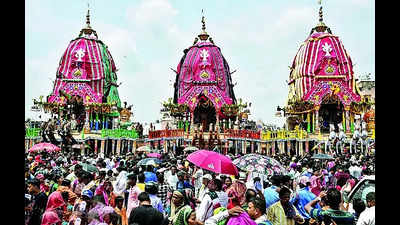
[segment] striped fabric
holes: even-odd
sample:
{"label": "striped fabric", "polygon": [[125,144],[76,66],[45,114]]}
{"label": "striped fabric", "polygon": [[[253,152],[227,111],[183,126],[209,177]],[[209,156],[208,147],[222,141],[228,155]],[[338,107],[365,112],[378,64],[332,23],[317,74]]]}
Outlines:
{"label": "striped fabric", "polygon": [[[272,224],[287,225],[295,225],[295,220],[286,217],[284,210],[280,201],[279,201],[271,205],[267,210],[267,218]],[[295,207],[296,215],[297,215],[301,216],[297,210]]]}
{"label": "striped fabric", "polygon": [[[60,60],[57,70],[57,74],[52,94],[48,102],[59,101],[59,90],[63,89],[64,90],[67,83],[78,81],[80,82],[84,82],[91,88],[83,88],[90,93],[84,92],[80,93],[84,99],[88,95],[94,97],[90,102],[102,102],[102,98],[105,92],[109,91],[111,83],[116,83],[117,81],[115,63],[106,45],[100,41],[95,39],[89,39],[81,37],[82,38],[77,38],[71,41]],[[107,86],[108,90],[105,90],[105,86]],[[115,97],[119,99],[119,95]]]}
{"label": "striped fabric", "polygon": [[[353,76],[354,73],[351,59],[338,37],[328,33],[314,33],[301,45],[292,63],[292,69],[289,82],[293,89],[289,95],[297,95],[297,100],[302,100],[306,94],[310,91],[317,81],[315,76],[330,76],[332,77],[342,75],[346,76],[342,80],[346,82],[346,87],[354,93],[356,92]],[[334,71],[327,70],[328,66],[332,67]],[[331,48],[327,50],[326,46]],[[291,98],[294,96],[288,96]]]}
{"label": "striped fabric", "polygon": [[[221,105],[221,102],[231,104],[235,99],[231,82],[229,67],[226,61],[223,57],[219,48],[210,42],[200,42],[194,46],[190,47],[181,60],[177,68],[177,73],[175,91],[176,98],[175,101],[181,104],[186,103],[192,106],[191,101],[198,96],[199,92],[197,87],[204,87],[208,90],[215,91],[210,96],[206,95],[216,106]],[[198,84],[202,82],[214,82],[216,83],[202,84]],[[215,96],[219,98],[216,103],[214,100]],[[193,108],[197,103],[195,101]],[[204,56],[206,51],[207,57]]]}

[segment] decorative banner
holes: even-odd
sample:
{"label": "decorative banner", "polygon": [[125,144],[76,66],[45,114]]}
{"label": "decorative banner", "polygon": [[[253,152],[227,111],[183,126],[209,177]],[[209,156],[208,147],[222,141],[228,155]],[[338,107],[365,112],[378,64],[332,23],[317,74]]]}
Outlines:
{"label": "decorative banner", "polygon": [[134,130],[118,129],[102,129],[101,132],[101,137],[103,138],[108,137],[115,138],[119,138],[123,137],[135,139],[139,137],[138,133],[133,129]]}
{"label": "decorative banner", "polygon": [[35,137],[39,137],[40,132],[40,128],[27,128],[26,131],[25,137],[31,138]]}

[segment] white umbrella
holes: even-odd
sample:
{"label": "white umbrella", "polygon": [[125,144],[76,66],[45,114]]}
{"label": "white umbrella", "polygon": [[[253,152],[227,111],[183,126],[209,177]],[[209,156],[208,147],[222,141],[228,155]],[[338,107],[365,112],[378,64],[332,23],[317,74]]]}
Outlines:
{"label": "white umbrella", "polygon": [[194,146],[189,146],[187,147],[182,151],[186,151],[184,152],[189,151],[196,151],[200,149]]}
{"label": "white umbrella", "polygon": [[150,152],[151,150],[149,146],[142,146],[138,148],[134,151],[139,152]]}

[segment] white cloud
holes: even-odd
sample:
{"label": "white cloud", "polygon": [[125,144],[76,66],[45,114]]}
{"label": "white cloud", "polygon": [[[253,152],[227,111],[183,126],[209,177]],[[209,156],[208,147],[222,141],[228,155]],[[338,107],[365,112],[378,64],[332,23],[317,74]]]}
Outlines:
{"label": "white cloud", "polygon": [[135,6],[128,8],[127,13],[127,17],[131,22],[140,27],[145,27],[151,24],[158,24],[163,25],[169,21],[170,21],[171,17],[175,16],[178,12],[171,4],[168,0],[147,0],[141,2],[139,6]]}
{"label": "white cloud", "polygon": [[[183,50],[191,45],[201,28],[200,6],[191,3],[162,0],[143,0],[128,2],[117,2],[110,11],[99,1],[93,11],[92,27],[97,30],[100,39],[108,46],[118,69],[118,81],[124,83],[119,87],[120,99],[133,105],[135,114],[134,119],[138,121],[155,121],[159,116],[160,102],[173,96],[173,84],[176,75],[168,68],[175,68],[183,54]],[[283,119],[274,116],[277,105],[283,106],[287,95],[287,87],[285,83],[289,75],[288,67],[291,63],[300,45],[307,37],[310,31],[318,22],[318,5],[309,3],[288,3],[280,1],[255,4],[231,3],[230,8],[222,13],[217,7],[225,7],[223,2],[216,2],[215,8],[205,8],[207,31],[220,48],[232,71],[238,69],[233,75],[233,81],[239,83],[234,88],[236,97],[252,103],[252,118],[282,124]],[[50,5],[46,3],[44,7],[40,4],[29,4],[26,31],[27,60],[26,72],[27,88],[26,99],[46,95],[52,87],[47,77],[54,78],[58,62],[69,41],[77,36],[84,23],[84,10],[77,6],[61,3]],[[327,1],[323,3],[324,11],[324,20],[341,39],[356,65],[356,70],[373,72],[374,64],[374,50],[370,50],[373,45],[374,23],[371,19],[373,8],[371,1],[351,0]],[[67,7],[70,15],[58,15],[60,4]],[[370,33],[364,33],[361,41],[355,34],[360,27]],[[43,45],[42,49],[30,47],[37,44]],[[113,15],[114,10],[120,14]],[[40,7],[44,8],[41,15]]]}

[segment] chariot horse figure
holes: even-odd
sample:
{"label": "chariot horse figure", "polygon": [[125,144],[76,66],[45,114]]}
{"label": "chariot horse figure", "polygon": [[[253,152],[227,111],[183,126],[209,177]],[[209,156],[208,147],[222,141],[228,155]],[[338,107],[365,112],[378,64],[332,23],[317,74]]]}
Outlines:
{"label": "chariot horse figure", "polygon": [[[362,123],[361,141],[361,152],[362,154],[366,154],[368,151],[369,143],[367,127],[367,124],[364,120]],[[365,146],[365,153],[364,150],[364,144]]]}
{"label": "chariot horse figure", "polygon": [[54,135],[54,132],[56,128],[56,120],[54,119],[50,119],[47,126],[46,130],[47,136],[52,144],[56,145],[60,144],[59,143],[56,139]]}
{"label": "chariot horse figure", "polygon": [[49,123],[45,121],[41,124],[40,131],[40,135],[42,138],[41,142],[48,142],[48,139],[46,137],[46,132],[48,124]]}
{"label": "chariot horse figure", "polygon": [[[357,122],[356,121],[355,126],[354,132],[350,143],[350,153],[352,154],[357,152],[357,146],[360,142],[362,146],[362,141],[361,137],[360,128],[359,122]],[[355,150],[353,150],[353,145],[355,145]]]}
{"label": "chariot horse figure", "polygon": [[325,143],[325,153],[327,153],[327,147],[329,151],[331,151],[331,147],[335,144],[335,142],[337,139],[338,138],[336,132],[335,134],[335,129],[333,124],[330,124],[330,132],[328,140]]}
{"label": "chariot horse figure", "polygon": [[336,143],[336,154],[342,154],[344,147],[344,145],[346,142],[347,137],[343,130],[343,128],[339,123],[339,128],[338,141]]}

